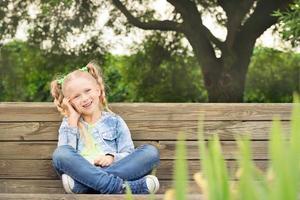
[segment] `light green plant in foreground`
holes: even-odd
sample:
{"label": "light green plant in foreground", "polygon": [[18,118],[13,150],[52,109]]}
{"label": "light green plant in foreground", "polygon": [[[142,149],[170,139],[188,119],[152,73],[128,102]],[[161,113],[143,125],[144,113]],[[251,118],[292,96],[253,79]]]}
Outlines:
{"label": "light green plant in foreground", "polygon": [[[300,184],[300,106],[297,96],[293,106],[291,125],[291,134],[283,134],[279,118],[274,119],[271,131],[269,145],[269,154],[270,162],[267,171],[263,172],[256,167],[252,159],[251,144],[250,138],[246,137],[237,137],[238,150],[240,151],[238,162],[239,168],[237,174],[238,181],[229,181],[228,169],[221,150],[219,139],[216,135],[206,143],[203,136],[202,122],[199,126],[199,148],[201,159],[202,172],[199,172],[194,175],[194,179],[199,187],[204,199],[209,200],[295,200],[299,198]],[[185,159],[186,151],[183,135],[180,133],[176,147],[176,155],[177,159],[175,165],[174,188],[167,191],[164,200],[185,200],[187,192],[187,164]]]}

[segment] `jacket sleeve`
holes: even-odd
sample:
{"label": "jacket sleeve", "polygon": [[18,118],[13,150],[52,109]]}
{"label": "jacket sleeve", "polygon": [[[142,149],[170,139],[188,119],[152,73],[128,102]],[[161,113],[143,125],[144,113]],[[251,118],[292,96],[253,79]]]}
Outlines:
{"label": "jacket sleeve", "polygon": [[68,121],[66,117],[64,117],[58,132],[59,132],[58,139],[58,144],[57,146],[65,145],[69,145],[76,149],[77,140],[77,136],[75,135],[78,135],[79,131],[77,127],[71,127],[68,123]]}
{"label": "jacket sleeve", "polygon": [[113,154],[115,158],[115,162],[125,157],[131,153],[134,149],[134,145],[132,140],[130,131],[127,125],[123,119],[119,116],[117,116],[118,121],[117,122],[116,129],[117,127],[117,136],[116,140],[117,144],[117,152],[115,153],[111,153]]}

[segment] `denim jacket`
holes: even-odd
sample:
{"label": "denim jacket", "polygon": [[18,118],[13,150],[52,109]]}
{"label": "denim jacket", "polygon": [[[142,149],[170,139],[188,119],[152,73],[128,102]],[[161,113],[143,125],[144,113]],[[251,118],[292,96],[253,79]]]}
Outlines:
{"label": "denim jacket", "polygon": [[[118,161],[131,153],[134,149],[133,141],[132,141],[130,132],[124,120],[119,116],[113,113],[105,112],[103,111],[100,119],[93,125],[93,129],[92,133],[95,140],[101,147],[104,154],[110,154],[114,155],[114,161]],[[66,116],[63,120],[59,129],[58,146],[65,145],[69,145],[73,147],[79,154],[83,149],[84,143],[80,135],[78,127],[71,127],[68,123]],[[89,125],[80,118],[86,128]]]}

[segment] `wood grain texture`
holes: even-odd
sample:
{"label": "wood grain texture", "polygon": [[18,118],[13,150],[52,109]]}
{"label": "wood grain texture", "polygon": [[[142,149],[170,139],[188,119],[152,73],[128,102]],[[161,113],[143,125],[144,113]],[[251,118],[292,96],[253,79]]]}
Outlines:
{"label": "wood grain texture", "polygon": [[[0,184],[0,193],[38,193],[53,194],[57,194],[55,193],[61,194],[65,193],[60,180],[27,180],[5,179],[1,179]],[[172,181],[160,181],[160,188],[158,192],[159,194],[163,193],[168,189],[172,187]],[[198,187],[194,181],[190,181],[188,182],[189,186],[188,189],[189,193],[199,193],[200,191]]]}
{"label": "wood grain texture", "polygon": [[[198,121],[128,121],[127,124],[131,132],[133,140],[176,140],[178,132],[183,132],[185,135],[187,140],[197,140]],[[272,122],[268,121],[204,121],[204,135],[206,139],[210,138],[213,134],[218,134],[220,140],[235,140],[237,135],[250,135],[252,140],[268,140]],[[3,122],[0,125],[0,141],[56,141],[57,139],[60,122],[9,122],[11,123]],[[290,121],[282,121],[282,125],[284,133],[290,133]]]}
{"label": "wood grain texture", "polygon": [[[283,120],[290,120],[290,116],[292,107],[292,104],[284,103],[276,104],[268,103],[270,104],[228,103],[112,103],[111,106],[112,110],[123,117],[125,121],[130,120],[141,120],[158,121],[165,120],[169,121],[176,120],[189,120],[196,121],[199,119],[199,115],[204,115],[206,121],[207,120],[272,120],[274,116],[279,116]],[[4,122],[13,121],[60,121],[61,117],[52,103],[25,102],[23,103],[6,103],[2,102],[0,105],[0,121]]]}
{"label": "wood grain texture", "polygon": [[[124,199],[125,200],[127,199],[125,195],[99,195],[95,194],[91,195],[83,194],[35,194],[0,194],[0,199],[7,200],[100,200],[98,199],[105,200],[120,200]],[[133,199],[138,200],[147,200],[151,199],[156,200],[163,200],[165,195],[161,194],[156,194],[152,199],[149,195],[133,195]],[[203,199],[201,194],[188,194],[187,196],[187,200],[201,200]]]}
{"label": "wood grain texture", "polygon": [[[157,171],[157,175],[161,181],[160,194],[172,186],[173,171],[175,155],[176,141],[178,132],[184,132],[188,141],[186,142],[189,171],[189,193],[199,193],[199,189],[192,180],[192,175],[201,169],[199,160],[197,138],[198,119],[200,115],[204,115],[204,135],[206,140],[216,133],[220,137],[223,154],[227,162],[231,179],[234,180],[237,167],[238,150],[235,141],[236,136],[250,134],[252,141],[253,158],[259,169],[266,170],[268,162],[268,136],[274,116],[280,116],[285,134],[291,131],[289,127],[292,104],[244,104],[234,103],[230,104],[186,103],[111,103],[111,109],[125,120],[131,131],[135,146],[147,143],[153,144],[159,148],[161,157],[161,164]],[[125,196],[81,195],[65,195],[61,183],[51,165],[51,156],[57,144],[57,131],[61,121],[61,117],[52,103],[2,102],[0,106],[0,194],[0,199],[95,199],[100,197],[104,199],[121,199]],[[157,195],[157,199],[163,199],[162,195]],[[145,199],[143,195],[136,199]]]}
{"label": "wood grain texture", "polygon": [[[55,180],[59,179],[55,171],[52,166],[51,160],[0,160],[0,179],[44,179]],[[160,164],[156,172],[156,174],[160,180],[172,180],[173,178],[174,160],[161,160]],[[188,160],[187,165],[188,163],[188,169],[189,179],[192,179],[192,176],[201,169],[200,160]],[[232,180],[236,179],[236,173],[238,169],[238,165],[237,161],[233,160],[228,160],[226,161],[231,178]],[[267,169],[268,164],[268,160],[255,160],[255,163],[258,168],[264,171]]]}
{"label": "wood grain texture", "polygon": [[[15,160],[22,159],[51,159],[52,154],[57,145],[56,142],[1,142],[0,151],[0,159],[7,160],[11,159]],[[161,141],[157,142],[153,141],[134,141],[135,146],[139,146],[146,143],[149,143],[157,146],[160,152],[160,159],[175,159],[175,155],[176,141]],[[268,141],[253,141],[252,144],[253,159],[268,159]],[[238,153],[237,144],[233,141],[221,141],[221,146],[224,153],[224,159],[238,159]],[[194,141],[186,141],[187,155],[187,159],[199,159],[198,150],[198,142]]]}

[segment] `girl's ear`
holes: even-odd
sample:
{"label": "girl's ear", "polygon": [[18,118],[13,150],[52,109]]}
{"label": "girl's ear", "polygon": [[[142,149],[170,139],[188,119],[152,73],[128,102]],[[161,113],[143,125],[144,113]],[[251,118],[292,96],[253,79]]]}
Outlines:
{"label": "girl's ear", "polygon": [[97,93],[99,97],[103,94],[102,93],[100,89],[97,89]]}

